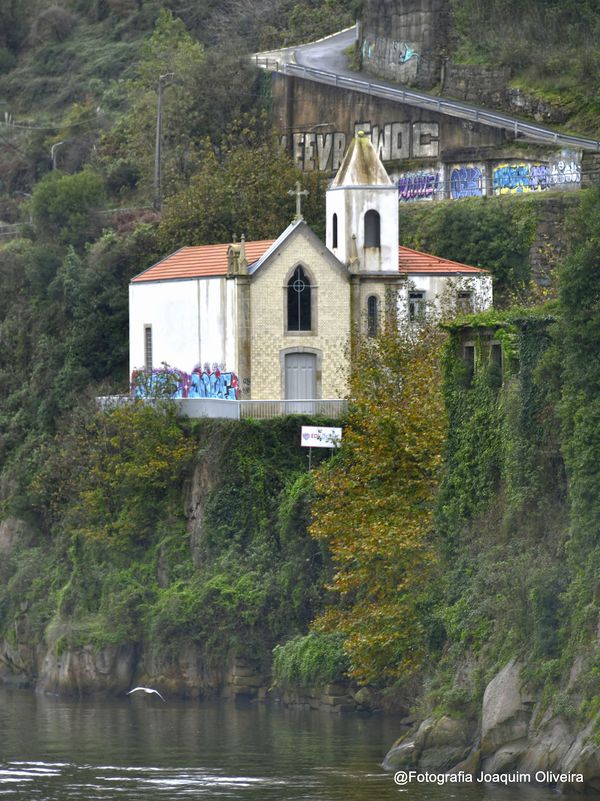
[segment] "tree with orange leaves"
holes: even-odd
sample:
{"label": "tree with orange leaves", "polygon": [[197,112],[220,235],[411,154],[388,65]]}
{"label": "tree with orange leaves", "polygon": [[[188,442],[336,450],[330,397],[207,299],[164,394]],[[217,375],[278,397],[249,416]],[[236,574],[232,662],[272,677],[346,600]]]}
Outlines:
{"label": "tree with orange leaves", "polygon": [[333,558],[334,574],[330,589],[339,596],[313,624],[317,630],[343,633],[354,676],[362,684],[406,677],[419,667],[425,654],[424,631],[420,612],[434,576],[435,557],[430,539],[434,498],[437,489],[446,429],[446,418],[442,394],[440,354],[444,335],[434,326],[397,328],[391,326],[378,336],[364,340],[356,350],[351,381],[351,410],[342,445],[336,458],[319,470],[316,480],[318,499],[313,508],[312,536],[327,543]]}

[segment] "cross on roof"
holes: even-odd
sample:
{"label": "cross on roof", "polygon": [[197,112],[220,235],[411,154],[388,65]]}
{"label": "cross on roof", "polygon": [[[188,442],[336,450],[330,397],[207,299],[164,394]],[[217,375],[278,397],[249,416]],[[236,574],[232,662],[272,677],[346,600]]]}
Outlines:
{"label": "cross on roof", "polygon": [[301,205],[302,196],[306,196],[309,194],[308,190],[302,190],[301,185],[298,180],[295,185],[295,190],[288,190],[288,195],[292,196],[295,195],[296,197],[296,208],[295,221],[303,218],[302,214]]}

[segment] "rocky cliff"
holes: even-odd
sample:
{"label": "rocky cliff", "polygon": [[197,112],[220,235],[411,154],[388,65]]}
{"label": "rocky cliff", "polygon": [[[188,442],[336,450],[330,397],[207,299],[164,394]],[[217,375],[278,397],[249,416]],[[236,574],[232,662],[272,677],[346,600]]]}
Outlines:
{"label": "rocky cliff", "polygon": [[[400,738],[391,748],[384,760],[384,767],[389,770],[410,769],[466,774],[471,777],[520,775],[524,783],[556,785],[561,790],[600,790],[600,747],[597,741],[597,717],[581,729],[554,703],[549,703],[547,699],[530,693],[523,678],[523,665],[513,659],[498,672],[486,687],[478,720],[445,716],[425,719],[416,729]],[[577,680],[578,666],[574,665],[571,678],[573,683]]]}

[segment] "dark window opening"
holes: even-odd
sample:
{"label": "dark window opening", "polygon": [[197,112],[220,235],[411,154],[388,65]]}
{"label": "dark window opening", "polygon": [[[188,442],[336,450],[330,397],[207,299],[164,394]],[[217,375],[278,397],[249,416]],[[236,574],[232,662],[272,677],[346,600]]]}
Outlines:
{"label": "dark window opening", "polygon": [[498,389],[502,386],[503,380],[503,363],[502,346],[498,343],[492,343],[490,347],[489,358],[489,381],[491,386]]}
{"label": "dark window opening", "polygon": [[369,337],[374,337],[377,335],[379,326],[379,298],[376,296],[370,296],[367,301],[367,333]]}
{"label": "dark window opening", "polygon": [[378,212],[373,210],[370,210],[366,212],[364,220],[364,243],[365,247],[380,247],[380,216]]}
{"label": "dark window opening", "polygon": [[152,371],[153,363],[153,353],[152,330],[152,326],[148,325],[144,327],[144,366],[147,371]]}
{"label": "dark window opening", "polygon": [[311,288],[309,280],[304,271],[301,267],[297,267],[288,283],[287,288],[288,331],[311,331]]}
{"label": "dark window opening", "polygon": [[423,320],[425,316],[425,293],[421,291],[413,291],[409,293],[409,301],[408,305],[409,313],[409,321],[416,321]]}
{"label": "dark window opening", "polygon": [[464,313],[471,313],[473,310],[473,297],[472,292],[468,291],[459,291],[457,295],[457,308],[459,312]]}
{"label": "dark window opening", "polygon": [[467,386],[469,386],[472,382],[475,370],[475,345],[465,345],[463,348],[463,358],[466,369],[466,373],[465,377]]}
{"label": "dark window opening", "polygon": [[338,247],[338,221],[337,214],[334,212],[332,222],[332,246],[334,249]]}
{"label": "dark window opening", "polygon": [[490,355],[490,364],[500,370],[502,369],[502,348],[501,344],[497,343],[493,343],[491,346]]}

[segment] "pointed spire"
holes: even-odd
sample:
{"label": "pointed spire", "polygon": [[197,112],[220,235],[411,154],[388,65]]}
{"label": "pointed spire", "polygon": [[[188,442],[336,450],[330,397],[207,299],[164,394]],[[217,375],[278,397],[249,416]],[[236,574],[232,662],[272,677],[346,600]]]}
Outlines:
{"label": "pointed spire", "polygon": [[345,155],[341,165],[332,183],[331,188],[346,186],[390,186],[392,183],[370,139],[363,131],[359,131],[357,135],[352,141]]}

